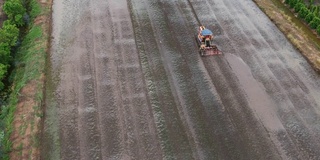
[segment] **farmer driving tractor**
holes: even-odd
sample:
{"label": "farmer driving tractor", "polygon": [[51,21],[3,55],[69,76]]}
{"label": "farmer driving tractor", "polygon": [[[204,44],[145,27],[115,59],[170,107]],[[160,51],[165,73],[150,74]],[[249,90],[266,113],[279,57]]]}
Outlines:
{"label": "farmer driving tractor", "polygon": [[[200,52],[202,56],[209,55],[217,54],[221,54],[221,52],[222,51],[218,50],[217,46],[213,44],[213,32],[211,30],[207,29],[203,26],[200,26],[199,29],[197,37],[199,46]],[[212,53],[209,53],[210,52]]]}
{"label": "farmer driving tractor", "polygon": [[199,28],[199,32],[198,37],[200,42],[202,42],[201,44],[201,48],[210,47],[211,45],[210,46],[212,39],[213,41],[213,34],[211,30],[207,29],[203,26],[200,26]]}

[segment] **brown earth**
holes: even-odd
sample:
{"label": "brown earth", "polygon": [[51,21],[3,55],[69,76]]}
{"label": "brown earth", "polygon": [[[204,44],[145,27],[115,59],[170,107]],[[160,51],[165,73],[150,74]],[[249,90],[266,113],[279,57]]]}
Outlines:
{"label": "brown earth", "polygon": [[[73,1],[55,0],[53,6],[53,27],[50,60],[50,65],[46,87],[46,106],[41,159],[192,159],[320,159],[320,107],[320,87],[319,76],[266,15],[250,0],[116,0],[81,0]],[[214,41],[223,52],[221,56],[200,57],[194,35],[201,23],[212,30],[215,36]]]}
{"label": "brown earth", "polygon": [[[19,101],[16,107],[15,116],[13,122],[14,129],[11,135],[11,140],[13,144],[11,153],[10,154],[10,159],[15,160],[19,160],[30,159],[35,160],[40,159],[40,151],[39,149],[40,143],[41,123],[41,115],[43,115],[42,106],[42,102],[37,100],[37,94],[43,94],[37,92],[42,92],[44,84],[45,78],[44,73],[38,79],[32,80],[27,83],[21,90],[19,94]],[[34,24],[42,27],[43,31],[43,36],[47,36],[49,34],[51,14],[47,15],[42,15],[38,17],[34,20]],[[51,8],[52,1],[50,0],[44,1],[39,1],[43,8]],[[43,40],[38,40],[38,46],[48,46],[48,42]],[[26,68],[29,65],[34,65],[32,64],[26,64]],[[28,73],[25,73],[25,76],[28,76]],[[44,67],[43,65],[38,67]]]}

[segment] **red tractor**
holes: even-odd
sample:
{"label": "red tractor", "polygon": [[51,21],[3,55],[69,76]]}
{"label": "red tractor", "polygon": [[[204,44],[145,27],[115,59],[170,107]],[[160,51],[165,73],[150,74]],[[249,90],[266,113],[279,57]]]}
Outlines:
{"label": "red tractor", "polygon": [[218,49],[216,45],[213,44],[213,34],[210,30],[205,28],[204,26],[200,26],[199,28],[198,35],[196,37],[197,42],[199,47],[199,51],[201,56],[205,56],[212,55],[221,54],[222,52]]}

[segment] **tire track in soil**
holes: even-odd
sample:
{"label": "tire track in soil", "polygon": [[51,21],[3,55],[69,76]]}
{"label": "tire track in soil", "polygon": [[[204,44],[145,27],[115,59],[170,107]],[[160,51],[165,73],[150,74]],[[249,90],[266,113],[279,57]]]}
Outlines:
{"label": "tire track in soil", "polygon": [[[235,81],[236,78],[231,71],[225,70],[220,71],[216,68],[229,68],[228,64],[225,60],[221,62],[217,61],[214,63],[208,63],[211,64],[217,64],[219,65],[207,67],[207,64],[205,64],[210,74],[210,69],[215,68],[216,71],[211,76],[215,75],[212,80],[215,84],[216,88],[219,89],[219,94],[223,94],[221,98],[225,107],[228,107],[227,112],[233,120],[235,129],[232,133],[236,133],[235,136],[229,136],[224,138],[227,139],[233,137],[241,137],[241,139],[234,139],[226,143],[222,140],[218,139],[214,139],[216,144],[216,141],[222,141],[221,144],[226,144],[225,146],[226,148],[221,147],[222,145],[218,146],[221,155],[235,156],[233,157],[222,157],[232,159],[243,157],[243,158],[248,157],[258,157],[264,154],[272,157],[271,153],[275,153],[277,151],[271,149],[273,145],[270,143],[268,144],[268,136],[264,134],[265,130],[257,121],[250,110],[243,108],[244,106],[248,106],[248,102],[246,102],[246,98],[241,95],[242,90],[238,86],[237,81]],[[180,41],[186,41],[186,39],[194,39],[191,37],[185,36],[183,35],[188,35],[188,31],[193,32],[187,27],[183,27],[189,25],[176,20],[179,17],[184,17],[177,14],[179,12],[177,10],[168,6],[176,6],[173,4],[168,4],[165,8],[167,9],[167,13],[173,12],[167,16],[173,19],[168,23],[177,28],[172,30],[176,31],[176,37],[181,37]],[[267,144],[270,146],[265,146],[258,149],[254,146],[261,146],[261,144]],[[249,149],[243,153],[244,146],[245,146]],[[250,126],[255,126],[258,127],[254,129],[250,129]],[[210,115],[207,120],[210,122],[212,115]],[[239,109],[232,111],[231,107],[237,108]],[[185,42],[182,47],[184,48],[187,46]],[[244,114],[241,116],[236,116],[240,114]],[[193,53],[197,53],[197,51],[193,51]],[[230,89],[226,92],[226,88]],[[196,29],[196,26],[191,27]],[[221,78],[222,77],[226,77],[225,79]],[[228,153],[229,150],[232,154]],[[176,15],[176,19],[173,17]],[[238,148],[241,148],[241,152]],[[225,87],[226,85],[230,87],[226,87]],[[241,135],[237,134],[241,133]],[[238,146],[234,144],[238,144]]]}
{"label": "tire track in soil", "polygon": [[[259,157],[259,150],[264,150],[263,154],[268,155],[269,153],[273,153],[277,152],[272,148],[272,143],[268,142],[269,135],[264,134],[264,127],[267,126],[268,127],[273,125],[271,121],[266,124],[261,125],[261,119],[259,120],[261,117],[255,117],[255,113],[251,112],[256,110],[255,109],[251,110],[250,108],[254,107],[251,101],[245,95],[244,87],[239,84],[235,84],[234,80],[238,81],[239,75],[234,74],[235,71],[226,68],[232,67],[227,64],[233,63],[229,57],[231,56],[227,55],[222,59],[215,59],[215,61],[208,59],[204,60],[206,67],[209,71],[213,68],[220,69],[223,76],[215,71],[211,74],[214,82],[218,82],[216,85],[220,94],[223,94],[222,97],[227,97],[229,94],[228,93],[234,93],[235,97],[230,99],[226,98],[224,99],[225,103],[225,106],[235,106],[233,107],[228,107],[230,112],[233,116],[238,125],[237,130],[246,130],[252,126],[261,126],[253,129],[244,135],[249,135],[251,136],[245,138],[244,142],[248,142],[253,143],[250,145],[256,146],[253,150],[247,152],[253,152],[257,154],[256,156]],[[220,8],[215,8],[211,11],[215,13],[200,13],[200,15],[205,15],[199,19],[204,18],[207,25],[215,24],[213,31],[216,27],[219,29],[219,33],[221,33],[221,28],[223,28],[222,33],[227,33],[228,35],[223,34],[218,36],[225,36],[223,37],[218,37],[216,41],[223,49],[225,54],[251,53],[253,51],[247,49],[242,37],[243,35],[239,35],[234,36],[236,32],[241,32],[242,28],[236,28],[236,22],[231,20],[233,18],[227,17],[228,13],[227,10],[233,10],[230,8],[223,8],[221,4],[212,4],[208,6],[217,6]],[[209,14],[214,15],[214,22],[210,22],[210,18],[206,15]],[[245,103],[236,102],[230,105],[230,101],[237,101],[236,99],[240,100]],[[225,95],[224,92],[225,88],[232,89]],[[229,87],[226,87],[223,83],[229,81]],[[211,4],[208,2],[198,2],[198,4]],[[237,119],[241,121],[246,122],[241,125],[242,122],[237,121]],[[197,7],[205,10],[207,9],[201,7]],[[226,77],[224,81],[223,78],[217,78],[220,77]],[[262,144],[269,144],[266,146],[260,145]],[[232,13],[230,17],[235,17]],[[225,39],[222,43],[220,39]],[[275,123],[280,123],[278,119]],[[236,116],[242,113],[242,116]],[[222,19],[222,23],[218,21]],[[254,135],[255,139],[250,135]],[[258,104],[262,107],[264,105]],[[210,10],[210,7],[206,10]],[[203,10],[197,10],[200,12]],[[247,44],[251,44],[249,41]],[[257,63],[256,66],[260,66]],[[235,110],[234,108],[239,108]],[[262,91],[256,90],[260,92]]]}
{"label": "tire track in soil", "polygon": [[[268,65],[271,70],[275,70],[273,72],[288,96],[288,101],[291,101],[292,105],[291,109],[295,110],[296,113],[300,119],[305,122],[308,128],[320,125],[310,121],[311,120],[302,120],[305,119],[317,119],[320,117],[315,113],[318,108],[317,99],[313,97],[311,93],[315,93],[313,86],[318,88],[320,83],[316,84],[317,81],[311,81],[306,79],[302,79],[301,73],[309,72],[309,74],[314,73],[307,70],[310,69],[309,65],[306,61],[302,61],[296,58],[302,58],[302,56],[296,53],[292,46],[286,41],[283,42],[284,37],[282,36],[279,37],[275,36],[281,34],[279,30],[271,29],[275,25],[265,25],[266,30],[270,30],[270,32],[266,33],[261,26],[259,26],[255,23],[252,24],[257,26],[258,33],[260,31],[261,36],[265,37],[267,45],[271,47],[275,51],[273,56],[263,55],[267,62],[271,62],[275,61],[271,57],[277,57],[284,65],[284,67],[278,67],[278,65],[270,63]],[[290,46],[290,52],[283,51],[283,46]],[[291,57],[295,58],[295,61],[291,62],[287,60],[287,57]],[[245,11],[246,15],[250,15],[255,14],[248,11]],[[311,134],[318,134],[315,136],[319,137],[318,132],[315,132]],[[295,67],[297,64],[303,66],[301,67]],[[313,85],[307,87],[308,83],[310,83]],[[247,1],[245,1],[245,5],[249,5]],[[283,54],[276,53],[277,51]],[[272,41],[274,39],[277,41]],[[285,79],[288,78],[289,80]]]}
{"label": "tire track in soil", "polygon": [[[57,103],[51,102],[47,108],[51,109],[56,106],[59,119],[59,133],[45,132],[59,137],[59,143],[46,145],[46,149],[61,147],[51,152],[55,158],[68,159],[245,159],[314,159],[318,157],[319,141],[316,137],[319,133],[319,102],[316,98],[319,93],[319,83],[311,70],[275,27],[250,0],[233,1],[213,0],[126,0],[112,1],[98,0],[94,1],[82,0],[74,2],[67,1],[61,5],[69,11],[79,11],[75,13],[66,14],[57,25],[62,25],[54,32],[59,32],[57,41],[61,46],[53,49],[53,54],[64,54],[64,56],[53,60],[56,66],[62,64],[60,72],[60,81],[55,92]],[[224,55],[200,58],[193,35],[197,31],[198,21],[214,31],[216,36],[215,41],[224,51]],[[54,114],[50,113],[48,119],[55,119]],[[49,142],[58,140],[47,137]],[[272,121],[267,121],[271,116],[275,116]]]}
{"label": "tire track in soil", "polygon": [[[151,159],[156,156],[161,156],[161,150],[156,148],[159,146],[153,118],[151,114],[145,89],[139,59],[136,53],[132,30],[130,16],[127,10],[126,1],[116,1],[125,5],[120,5],[104,1],[81,1],[87,7],[79,14],[83,15],[74,29],[76,35],[73,41],[61,52],[72,53],[65,56],[60,77],[61,78],[58,92],[58,99],[64,103],[59,103],[60,113],[60,127],[61,159]],[[74,3],[64,3],[71,7],[78,6]],[[73,17],[69,16],[64,19],[68,21]]]}
{"label": "tire track in soil", "polygon": [[[294,104],[296,106],[308,106],[312,108],[316,104],[310,93],[309,97],[305,96],[305,93],[300,93],[296,91],[296,86],[301,86],[306,87],[303,85],[294,85],[297,84],[296,79],[292,78],[292,69],[289,76],[287,69],[283,69],[289,64],[285,63],[283,67],[276,57],[280,57],[280,60],[284,61],[284,58],[274,51],[283,47],[274,42],[277,41],[281,38],[269,36],[267,35],[278,35],[281,33],[270,34],[264,34],[260,35],[263,29],[261,29],[259,22],[250,19],[247,17],[254,17],[258,14],[247,15],[244,17],[241,13],[245,13],[254,10],[245,8],[250,2],[246,1],[247,3],[222,1],[221,3],[210,1],[209,3],[214,9],[217,19],[226,23],[220,23],[230,38],[234,40],[238,39],[237,43],[230,43],[236,47],[238,52],[229,52],[232,53],[239,53],[245,63],[249,65],[254,74],[264,78],[259,79],[267,86],[271,83],[280,83],[276,89],[284,96],[288,95],[289,97],[298,93],[300,98],[295,98],[287,101],[286,105]],[[297,128],[297,123],[300,129],[295,132],[302,134],[297,137],[300,141],[309,145],[311,141],[316,140],[311,137],[316,137],[303,123],[304,120],[300,119],[299,113],[292,112],[292,114],[289,114],[290,119],[285,120],[284,124],[290,123],[294,123]],[[292,139],[282,138],[281,144],[277,147],[287,146],[282,149],[288,154],[284,156],[297,157],[297,149],[301,147],[301,146],[296,147],[292,142],[297,138]],[[306,154],[300,152],[299,156],[309,155],[311,159],[315,152],[309,150],[312,148],[319,148],[313,143],[309,147],[305,146],[310,152]],[[273,77],[273,73],[277,79],[270,78],[273,81],[267,81],[266,74],[269,70],[269,77]],[[314,117],[316,120],[318,116],[314,112],[309,112],[308,117]],[[280,86],[290,89],[288,92],[279,90]],[[254,38],[258,40],[252,41],[260,43],[255,43],[255,46],[251,46],[251,42]],[[295,122],[291,122],[293,117],[297,117]],[[279,95],[274,95],[273,98],[278,99]],[[277,133],[275,133],[276,138],[281,136]],[[289,134],[285,134],[280,137],[286,137]],[[228,27],[233,23],[235,27]],[[275,87],[266,87],[268,90]],[[262,49],[270,51],[265,53]],[[280,135],[284,133],[283,131],[279,131]],[[294,50],[289,48],[289,53]],[[274,27],[270,32],[273,33],[275,26]],[[283,110],[281,114],[287,114]],[[301,101],[307,102],[302,105]],[[255,55],[250,53],[261,53]],[[253,37],[253,35],[258,35],[258,37]],[[283,36],[281,40],[286,40]],[[232,7],[234,6],[238,6],[238,8]],[[258,32],[255,28],[259,28]],[[258,69],[259,67],[263,67],[262,69]],[[254,26],[249,24],[254,23]],[[249,32],[250,39],[248,36],[247,36]],[[258,7],[251,5],[251,7]],[[265,21],[269,21],[266,18]],[[284,48],[283,51],[287,51]],[[307,97],[302,99],[301,97]],[[283,101],[281,105],[284,105]],[[292,147],[288,147],[289,144]],[[270,26],[269,24],[265,26]],[[266,72],[261,72],[263,70]],[[244,28],[248,29],[243,30]],[[227,7],[220,7],[225,6]]]}
{"label": "tire track in soil", "polygon": [[135,46],[133,31],[132,29],[130,15],[127,6],[127,2],[124,0],[123,1],[111,2],[110,10],[113,23],[114,45],[114,52],[117,56],[116,62],[117,66],[117,75],[120,82],[118,86],[120,91],[121,99],[120,106],[122,106],[119,111],[124,113],[120,119],[122,119],[121,127],[123,127],[122,132],[123,137],[121,138],[123,142],[124,152],[129,157],[124,157],[122,158],[139,159],[151,159],[154,157],[158,156],[160,149],[156,149],[159,146],[155,131],[154,121],[149,108],[148,100],[146,96],[146,90],[139,59]]}
{"label": "tire track in soil", "polygon": [[[199,151],[202,152],[200,158],[205,159],[210,157],[225,156],[231,156],[238,157],[241,152],[241,151],[234,153],[236,149],[235,150],[234,144],[231,144],[232,140],[229,141],[229,145],[226,145],[226,148],[223,149],[224,144],[226,144],[223,138],[219,138],[213,139],[212,137],[208,137],[208,135],[215,135],[213,134],[217,131],[212,130],[217,128],[216,127],[208,126],[214,124],[209,122],[213,122],[212,119],[213,115],[209,115],[210,112],[206,113],[203,111],[210,111],[210,110],[212,106],[210,106],[204,110],[200,107],[202,106],[201,102],[196,105],[192,105],[192,103],[182,103],[185,105],[181,105],[187,108],[190,107],[189,110],[184,108],[184,111],[187,112],[185,115],[189,114],[192,116],[185,118],[187,119],[191,117],[193,119],[189,121],[189,127],[193,126],[191,127],[197,126],[198,132],[197,130],[196,135],[199,141],[200,145],[197,146]],[[176,9],[171,7],[171,6],[175,6],[174,4],[170,4],[170,2],[164,1],[159,1],[158,3],[164,8],[162,12],[167,14],[164,14],[164,18],[165,17],[169,18],[164,20],[159,20],[157,21],[163,22],[167,22],[169,27],[167,30],[171,30],[171,35],[174,35],[172,36],[164,36],[166,37],[166,41],[170,41],[171,43],[176,42],[184,42],[184,47],[186,47],[186,40],[191,38],[183,35],[188,35],[187,33],[183,33],[183,31],[188,30],[181,26],[185,25],[183,24],[178,25],[182,21],[178,18],[171,18],[174,17],[181,17],[181,15],[178,15]],[[179,82],[178,86],[177,84],[174,89],[171,90],[176,90],[176,92],[184,94],[184,93],[189,92],[189,96],[183,97],[184,96],[179,97],[179,101],[183,102],[184,101],[189,101],[185,99],[187,99],[191,97],[195,97],[201,100],[201,96],[197,97],[197,93],[195,92],[199,92],[199,93],[209,91],[203,89],[192,93],[190,88],[196,88],[198,89],[194,84],[196,80],[184,86],[180,85],[179,87],[179,84],[183,83],[189,78],[183,78],[179,79],[180,77],[177,78],[172,80],[172,84],[175,81],[179,81]],[[182,53],[184,54],[179,55],[177,59],[179,58],[180,63],[184,62],[183,68],[192,68],[193,65],[187,66],[186,60],[183,58],[187,56],[186,55],[185,51],[189,50],[187,49],[193,49],[187,47],[186,50],[180,49],[182,45],[183,44],[177,44],[177,47],[175,45],[174,47],[167,45],[172,48],[180,48],[173,53],[177,54]],[[182,65],[174,61],[166,60],[169,62],[165,64],[175,63],[173,65],[168,68],[172,67],[174,71],[170,73],[172,77],[176,76],[173,74],[177,74],[192,75],[189,70],[180,70],[178,69],[180,68],[176,66]],[[255,140],[247,140],[249,141],[242,140],[242,143],[250,143]],[[164,56],[163,60],[172,58],[170,56],[174,57],[172,54],[168,56],[170,58],[168,58]],[[189,59],[189,63],[194,64],[194,59]],[[165,30],[163,30],[159,29],[161,34],[165,34]],[[157,20],[154,20],[156,25],[154,25],[158,27],[162,24],[156,24]],[[203,121],[203,117],[207,117],[207,122]],[[185,91],[185,86],[189,86],[188,91]],[[245,145],[240,142],[239,142],[239,147]],[[159,16],[162,13],[157,12],[155,15]],[[159,41],[163,41],[160,34],[159,38]],[[223,145],[211,146],[215,143],[216,144],[221,144]],[[154,15],[153,16],[151,15],[152,19],[156,19]],[[194,108],[200,108],[202,109],[196,110],[194,110]],[[227,154],[228,151],[233,153],[234,154]],[[248,157],[248,155],[242,155],[242,157]],[[220,153],[222,155],[214,155],[217,154],[216,152]],[[156,12],[156,9],[152,8],[152,10]],[[213,106],[213,108],[217,108],[219,106]],[[232,125],[230,121],[228,126]],[[173,26],[179,26],[176,28],[172,27]],[[172,38],[175,37],[181,37],[181,39],[179,38]],[[178,31],[180,28],[181,32],[179,33]],[[210,96],[210,92],[206,95]],[[197,116],[201,115],[202,117],[200,118]],[[163,53],[167,53],[164,51],[160,52]],[[190,54],[198,53],[193,51],[194,52]],[[215,96],[210,98],[215,99]],[[245,119],[245,116],[243,116],[242,119]],[[217,103],[210,103],[212,105]],[[262,129],[260,132],[264,131],[262,127]],[[174,24],[170,27],[170,24]],[[193,108],[193,110],[190,110],[190,108]],[[204,131],[203,128],[207,128]],[[229,129],[227,129],[223,131],[227,131]],[[268,136],[265,136],[265,140],[266,138]],[[252,148],[253,149],[255,148],[251,146]],[[247,154],[245,153],[247,152],[243,153],[242,154]],[[198,84],[202,84],[204,83],[200,83]],[[236,135],[240,137],[242,136]],[[195,69],[192,70],[195,71]],[[211,95],[213,95],[212,92]],[[233,136],[228,137],[229,138]],[[156,34],[158,33],[153,33]],[[193,72],[196,73],[198,72]],[[252,121],[251,124],[253,123]],[[205,126],[207,127],[202,127]],[[233,131],[228,131],[231,132]],[[222,134],[224,133],[219,133]],[[257,137],[256,140],[258,139]],[[226,158],[228,157],[223,157]]]}
{"label": "tire track in soil", "polygon": [[[316,155],[316,148],[319,148],[315,132],[310,130],[306,124],[304,117],[315,119],[319,118],[313,109],[317,105],[312,95],[306,96],[304,90],[299,87],[305,85],[298,85],[298,81],[287,67],[296,68],[294,61],[285,62],[292,57],[299,55],[297,53],[276,28],[264,15],[265,20],[261,22],[270,22],[265,25],[261,25],[260,19],[256,20],[252,20],[248,18],[260,13],[262,17],[261,12],[255,12],[251,14],[247,14],[254,9],[248,10],[248,6],[252,8],[257,8],[252,2],[246,1],[244,3],[240,2],[231,3],[227,1],[222,1],[226,6],[225,10],[229,11],[236,21],[233,22],[238,29],[238,34],[240,30],[242,41],[246,44],[250,44],[251,40],[247,35],[251,32],[254,38],[257,39],[258,46],[248,45],[245,46],[250,50],[243,50],[248,52],[239,52],[244,61],[249,64],[255,61],[248,60],[248,53],[260,53],[252,56],[256,58],[256,62],[257,65],[249,65],[253,71],[257,69],[252,66],[266,66],[262,68],[265,72],[252,73],[262,76],[269,71],[270,80],[266,82],[266,78],[260,80],[266,85],[269,83],[275,83],[277,92],[275,96],[269,93],[273,99],[276,99],[276,105],[279,105],[279,100],[282,107],[276,109],[281,117],[280,121],[282,122],[288,134],[282,135],[285,136],[292,137],[284,141],[279,141],[282,143],[278,147],[284,146],[289,144],[293,145],[293,146],[286,148],[286,152],[293,155],[288,154],[287,156],[296,157],[296,153],[300,151],[300,156],[306,156],[305,158],[311,158]],[[300,112],[294,108],[302,108],[298,106],[309,106],[303,108],[306,110],[311,110],[311,112]],[[295,132],[287,125],[293,125],[299,128]],[[286,44],[284,46],[290,46],[288,50],[284,49],[282,44]],[[235,13],[242,13],[245,14],[245,17]],[[266,87],[268,91],[274,87]],[[282,99],[278,99],[278,95],[282,95]],[[314,125],[318,125],[312,122],[311,126]],[[248,28],[244,30],[238,28]],[[300,139],[297,144],[296,139]],[[211,5],[213,6],[220,5],[221,4]],[[287,114],[288,111],[293,114]],[[283,131],[279,131],[279,133],[284,133]],[[233,7],[235,4],[238,8]],[[264,28],[259,26],[267,26]],[[308,154],[303,150],[307,150]],[[287,43],[281,42],[281,40],[286,42]],[[302,72],[298,70],[297,73]],[[278,132],[274,134],[277,136]],[[299,137],[295,135],[300,134]],[[311,148],[315,149],[313,152]],[[302,150],[301,151],[301,148],[306,148]]]}
{"label": "tire track in soil", "polygon": [[[86,27],[77,31],[85,38],[83,38],[75,42],[74,46],[69,48],[76,50],[79,57],[78,61],[72,62],[78,70],[77,71],[76,78],[71,78],[72,80],[77,81],[77,85],[73,89],[77,94],[77,104],[74,106],[78,114],[76,119],[72,122],[78,127],[75,129],[70,125],[65,128],[61,128],[61,133],[67,133],[73,130],[78,132],[75,138],[78,143],[65,145],[62,143],[61,151],[62,149],[61,159],[69,159],[69,156],[73,157],[77,157],[80,159],[89,159],[90,157],[97,158],[101,158],[100,151],[100,139],[99,128],[96,124],[98,121],[98,115],[95,90],[95,80],[93,67],[94,63],[90,57],[94,43],[90,39],[93,35],[91,27]],[[60,123],[63,125],[64,123],[68,123],[67,115],[63,115]],[[71,96],[67,94],[60,98],[64,99]],[[69,79],[70,78],[67,72],[64,78]],[[61,105],[62,108],[69,108],[70,106]],[[90,23],[91,21],[90,16],[87,22]],[[64,141],[68,141],[68,139],[61,139]]]}
{"label": "tire track in soil", "polygon": [[[181,29],[176,29],[176,35],[180,40],[184,42],[183,47],[183,53],[186,60],[189,64],[189,67],[193,69],[193,74],[197,74],[202,73],[202,75],[194,75],[195,79],[200,79],[197,77],[206,77],[204,81],[194,80],[200,82],[198,85],[201,91],[206,94],[201,95],[201,97],[205,97],[204,102],[208,101],[209,103],[203,103],[207,105],[204,105],[201,109],[205,110],[207,116],[206,121],[214,131],[212,136],[214,137],[212,143],[216,144],[215,152],[217,159],[239,159],[242,155],[237,150],[242,147],[241,145],[241,141],[236,133],[235,123],[230,116],[232,116],[228,111],[227,107],[220,101],[222,99],[218,93],[214,83],[217,81],[211,79],[209,70],[206,70],[204,63],[201,61],[209,57],[199,59],[197,47],[193,37],[186,33],[191,33],[195,32],[198,28],[199,22],[200,21],[196,14],[190,1],[177,1],[179,2],[175,5],[179,8],[173,13],[180,12],[179,16],[184,17],[184,22],[179,22],[171,21],[171,25]],[[208,89],[206,93],[204,88],[211,88],[211,93]],[[218,56],[215,58],[222,58],[222,56]],[[211,99],[214,101],[211,102],[207,99]],[[217,72],[220,76],[222,73]],[[217,33],[217,30],[214,31]]]}
{"label": "tire track in soil", "polygon": [[[161,24],[162,20],[162,12],[160,8],[158,8],[156,1],[131,1],[133,11],[133,21],[136,37],[137,45],[140,56],[142,62],[146,80],[148,84],[149,94],[153,108],[160,139],[160,142],[165,155],[164,156],[165,159],[190,159],[194,156],[198,156],[195,153],[191,152],[189,143],[190,137],[186,135],[186,131],[184,127],[182,117],[179,117],[179,110],[176,108],[182,104],[176,99],[177,95],[172,95],[171,91],[172,84],[167,80],[171,78],[167,76],[171,74],[167,66],[162,61],[167,58],[160,53],[166,52],[163,46],[156,41],[157,37],[162,35],[156,34],[155,29],[161,29],[161,34],[169,34],[162,32],[166,24]],[[152,34],[145,34],[139,29],[143,27],[143,31]],[[151,21],[155,16],[157,20]]]}
{"label": "tire track in soil", "polygon": [[[150,133],[153,128],[153,122],[150,116],[145,92],[142,77],[142,75],[134,45],[132,30],[130,26],[130,20],[125,1],[116,3],[121,3],[125,5],[119,5],[109,1],[110,19],[112,23],[113,50],[115,66],[107,68],[116,68],[116,73],[112,78],[111,83],[114,83],[113,88],[111,93],[118,89],[118,93],[114,93],[111,97],[116,97],[116,104],[110,107],[108,101],[99,105],[99,109],[100,117],[104,117],[109,114],[108,110],[115,110],[111,107],[117,107],[117,118],[120,121],[114,131],[104,124],[110,124],[110,118],[105,121],[100,120],[101,134],[105,135],[103,131],[107,131],[108,135],[101,139],[108,139],[104,146],[109,149],[116,150],[109,142],[112,137],[117,137],[117,141],[113,143],[120,143],[118,150],[119,155],[104,155],[103,158],[115,158],[126,159],[130,157],[130,159],[150,159],[150,157],[158,153],[152,148],[156,147],[155,134]],[[103,28],[99,31],[99,24],[94,24],[94,28],[97,33],[92,36],[95,44],[93,52],[95,57],[104,56],[100,54],[107,48],[99,48],[104,41],[102,32],[107,30]],[[102,90],[98,89],[104,87],[100,83],[107,74],[99,69],[106,68],[102,60],[99,64],[94,63],[96,77],[102,76],[100,80],[96,79],[96,93],[99,94]],[[104,3],[92,2],[95,6],[91,8],[94,17],[100,14],[96,8]],[[95,20],[93,23],[98,23],[103,19],[103,15]],[[103,100],[105,95],[102,93],[99,102]],[[100,150],[97,147],[95,151]],[[109,152],[101,152],[105,154]],[[104,12],[104,9],[99,10]]]}
{"label": "tire track in soil", "polygon": [[[91,58],[93,65],[92,69],[95,77],[95,94],[97,98],[97,102],[98,114],[99,119],[96,125],[98,125],[99,129],[97,132],[100,132],[100,148],[99,148],[101,155],[100,159],[105,159],[106,157],[113,158],[120,155],[119,151],[121,147],[119,134],[120,134],[119,120],[117,118],[118,114],[117,105],[117,100],[114,98],[116,93],[117,94],[114,87],[117,86],[117,82],[113,82],[113,76],[115,76],[115,72],[116,65],[112,62],[115,60],[115,56],[112,53],[112,39],[113,35],[109,32],[104,32],[104,30],[113,30],[112,26],[107,22],[111,22],[109,7],[108,1],[90,1],[90,14],[92,30],[92,37],[88,40],[92,40],[93,42]],[[97,10],[98,7],[102,10]]]}
{"label": "tire track in soil", "polygon": [[[199,64],[199,59],[196,45],[194,45],[194,37],[190,37],[190,33],[195,31],[188,29],[188,23],[183,19],[180,20],[179,17],[183,17],[179,11],[176,4],[169,1],[161,1],[165,12],[168,18],[167,22],[173,32],[171,33],[175,39],[174,41],[178,42],[180,58],[180,60],[187,64],[183,67],[189,69],[190,73],[184,70],[179,72],[182,74],[190,74],[192,78],[192,83],[195,84],[192,88],[196,88],[197,92],[188,96],[197,97],[197,93],[202,104],[194,105],[186,104],[183,109],[191,120],[188,125],[194,127],[196,131],[196,136],[200,144],[197,149],[201,152],[203,152],[202,159],[215,158],[219,159],[223,158],[230,159],[232,156],[239,157],[238,153],[235,150],[235,145],[229,145],[233,140],[233,144],[237,139],[230,138],[234,132],[234,127],[231,123],[229,118],[224,112],[225,109],[222,105],[218,96],[217,95],[213,84],[209,82],[210,78],[204,70],[203,64]],[[183,87],[177,88],[181,92],[186,92]],[[223,134],[228,135],[229,139],[224,137]],[[181,97],[181,99],[188,99],[188,97]],[[231,155],[227,153],[233,151]],[[194,27],[196,31],[198,26]]]}

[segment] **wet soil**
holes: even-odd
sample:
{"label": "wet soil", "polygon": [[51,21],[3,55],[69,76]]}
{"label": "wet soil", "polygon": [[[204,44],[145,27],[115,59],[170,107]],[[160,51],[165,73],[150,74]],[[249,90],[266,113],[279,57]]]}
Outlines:
{"label": "wet soil", "polygon": [[[109,0],[83,0],[73,1],[55,0],[53,6],[53,27],[51,52],[49,63],[46,97],[45,123],[42,144],[42,159],[179,159],[183,160],[192,159],[320,159],[320,112],[320,84],[319,77],[306,61],[277,28],[259,9],[254,2],[247,0],[128,0],[113,1]],[[223,52],[223,55],[200,57],[194,37],[200,23],[212,30],[215,35],[214,41]]]}

